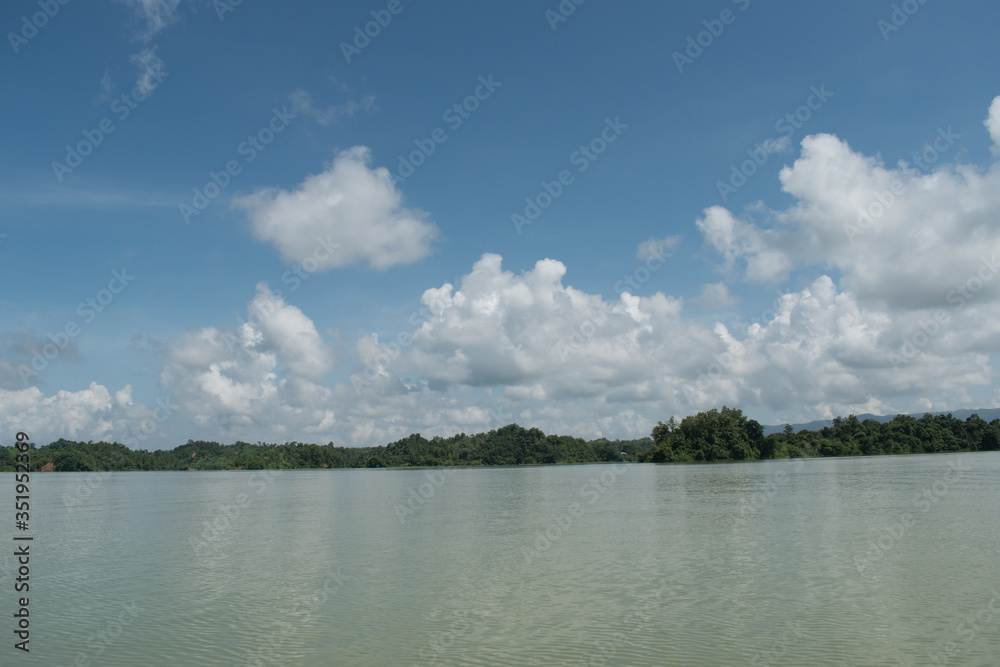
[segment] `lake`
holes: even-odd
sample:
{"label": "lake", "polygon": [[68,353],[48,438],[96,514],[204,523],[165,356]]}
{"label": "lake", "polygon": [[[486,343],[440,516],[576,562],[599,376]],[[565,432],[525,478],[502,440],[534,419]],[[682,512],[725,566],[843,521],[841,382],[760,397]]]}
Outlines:
{"label": "lake", "polygon": [[[0,664],[35,665],[177,666],[336,665],[1000,665],[1000,452],[952,455],[824,459],[707,465],[590,465],[442,470],[349,470],[32,474],[30,655],[13,650],[13,557],[0,558],[4,624]],[[12,511],[14,477],[0,475],[0,496]]]}

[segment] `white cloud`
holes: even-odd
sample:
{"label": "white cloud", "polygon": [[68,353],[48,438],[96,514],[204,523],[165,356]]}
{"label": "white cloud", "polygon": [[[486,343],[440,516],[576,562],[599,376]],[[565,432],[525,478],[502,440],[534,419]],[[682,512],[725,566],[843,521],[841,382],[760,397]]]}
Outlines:
{"label": "white cloud", "polygon": [[704,308],[715,309],[729,308],[739,303],[739,298],[732,296],[724,282],[717,283],[710,283],[703,285],[700,294],[695,301]]}
{"label": "white cloud", "polygon": [[[946,295],[953,286],[968,279],[983,256],[990,257],[1000,249],[1000,166],[981,172],[970,166],[953,166],[943,163],[928,174],[902,164],[889,170],[876,159],[853,152],[846,143],[827,134],[804,139],[802,158],[780,172],[783,189],[798,200],[796,205],[774,215],[783,228],[777,246],[786,247],[799,265],[829,265],[843,273],[841,285],[866,301],[882,302],[893,308],[920,308],[945,305]],[[979,298],[993,301],[1000,292],[993,284]]]}
{"label": "white cloud", "polygon": [[113,93],[114,85],[109,70],[106,70],[99,83],[100,93],[95,100],[99,103],[104,103],[110,101],[113,97]]}
{"label": "white cloud", "polygon": [[[615,396],[645,392],[642,379],[653,366],[666,375],[690,364],[690,349],[713,337],[709,329],[682,321],[680,300],[660,294],[639,298],[624,292],[616,302],[605,302],[600,295],[587,294],[561,283],[567,267],[554,259],[539,260],[533,269],[518,276],[501,268],[501,257],[487,253],[476,264],[457,289],[449,284],[425,292],[422,301],[431,317],[412,333],[412,345],[405,356],[390,366],[386,385],[394,375],[417,376],[438,387],[503,387],[518,399],[563,401],[579,397],[615,401]],[[670,336],[657,336],[657,331],[674,331]]]}
{"label": "white cloud", "polygon": [[[519,275],[503,270],[500,256],[486,254],[459,283],[426,290],[421,301],[427,312],[423,322],[401,325],[408,338],[386,344],[373,334],[358,339],[344,372],[354,377],[326,387],[321,380],[334,358],[309,317],[261,287],[248,306],[249,322],[234,330],[207,328],[194,330],[166,346],[160,382],[181,415],[183,431],[204,439],[266,441],[302,440],[356,445],[384,444],[416,431],[428,436],[488,430],[510,422],[588,437],[636,437],[647,435],[657,420],[725,404],[782,416],[779,421],[797,421],[863,411],[888,412],[919,410],[925,404],[948,407],[969,403],[968,389],[991,383],[988,355],[1000,345],[1000,318],[988,305],[969,302],[897,369],[891,359],[929,317],[923,312],[900,314],[862,302],[823,275],[801,290],[782,294],[772,315],[760,324],[704,324],[684,316],[682,300],[659,293],[645,298],[624,293],[613,302],[563,284],[565,265],[547,258]],[[93,388],[75,414],[65,402],[38,419],[37,424],[59,411],[67,437],[113,429],[108,408],[131,406],[131,392],[119,391],[113,402],[107,391]],[[0,406],[21,419],[8,401]],[[31,404],[44,402],[36,389]]]}
{"label": "white cloud", "polygon": [[212,437],[247,440],[292,438],[291,433],[327,437],[336,417],[330,391],[317,383],[333,364],[332,353],[320,337],[312,321],[296,307],[287,304],[261,284],[248,307],[248,321],[237,330],[205,328],[192,331],[167,346],[159,384],[172,395],[181,412]]}
{"label": "white cloud", "polygon": [[989,108],[988,116],[984,123],[988,130],[990,136],[993,142],[992,150],[994,154],[1000,155],[1000,96],[996,96],[993,100]]}
{"label": "white cloud", "polygon": [[[751,281],[783,281],[795,267],[831,268],[841,273],[840,285],[866,302],[882,302],[893,308],[925,308],[944,305],[951,289],[969,279],[982,260],[1000,252],[1000,165],[983,171],[967,165],[953,166],[940,159],[935,169],[922,171],[910,165],[884,166],[879,159],[854,152],[847,143],[832,135],[814,135],[803,139],[801,158],[780,172],[781,188],[796,199],[790,208],[763,213],[772,226],[764,228],[721,207],[711,207],[697,223],[709,243],[722,254],[726,271],[744,265],[743,277]],[[991,302],[1000,296],[1000,281],[994,281],[977,298]],[[941,130],[941,138],[951,131]]]}
{"label": "white cloud", "polygon": [[158,74],[162,73],[165,69],[165,64],[156,54],[156,47],[145,49],[138,53],[130,56],[131,63],[139,70],[139,75],[135,84],[144,90],[149,95],[158,85]]}
{"label": "white cloud", "polygon": [[776,139],[774,138],[769,138],[755,147],[755,152],[758,152],[762,150],[766,153],[770,154],[788,152],[792,147],[792,142],[789,136],[786,135]]}
{"label": "white cloud", "polygon": [[725,270],[733,271],[737,259],[742,259],[746,262],[745,276],[748,280],[756,282],[775,282],[787,279],[788,273],[792,267],[792,261],[781,246],[782,240],[779,234],[772,230],[761,229],[752,223],[737,219],[731,212],[721,206],[714,206],[705,210],[703,217],[696,221],[697,226],[711,245],[725,257]]}
{"label": "white cloud", "polygon": [[343,118],[352,118],[360,111],[370,111],[374,106],[375,99],[373,95],[363,96],[360,101],[352,99],[340,105],[317,108],[312,97],[306,90],[298,89],[291,94],[290,99],[293,113],[309,116],[322,126],[326,126]]}
{"label": "white cloud", "polygon": [[39,446],[61,438],[80,440],[116,440],[137,447],[145,447],[146,439],[158,435],[164,415],[156,413],[145,405],[132,403],[130,385],[116,392],[114,399],[106,387],[92,382],[87,389],[76,391],[60,391],[48,397],[36,387],[18,390],[0,389],[0,429],[8,433],[26,431]]}
{"label": "white cloud", "polygon": [[249,319],[256,324],[265,340],[271,342],[278,356],[284,363],[290,374],[312,380],[319,380],[333,366],[333,355],[322,340],[311,319],[305,316],[299,308],[284,303],[283,299],[272,294],[264,282],[257,285],[257,295],[248,307]]}
{"label": "white cloud", "polygon": [[[333,441],[343,444],[383,444],[413,432],[436,435],[487,430],[511,421],[553,432],[586,436],[634,437],[647,435],[657,420],[727,404],[782,423],[863,412],[888,413],[989,406],[979,401],[996,393],[990,355],[1000,348],[1000,167],[953,166],[943,157],[934,168],[887,167],[876,157],[864,156],[833,135],[804,138],[800,158],[780,172],[781,187],[794,203],[782,210],[752,209],[760,219],[738,217],[723,207],[708,208],[696,222],[707,243],[722,253],[724,269],[755,282],[794,276],[801,287],[781,293],[772,310],[750,325],[736,317],[709,324],[684,312],[684,299],[664,293],[638,297],[626,292],[611,301],[564,284],[566,265],[549,257],[520,273],[504,270],[500,255],[485,253],[461,279],[423,291],[421,320],[399,322],[400,337],[384,343],[375,333],[362,336],[337,360],[308,315],[260,287],[247,308],[251,321],[237,330],[200,328],[166,345],[160,381],[199,438]],[[260,236],[277,244],[287,259],[309,258],[316,235],[336,233],[341,246],[324,261],[323,269],[366,259],[375,267],[400,263],[403,248],[367,244],[366,233],[398,225],[425,242],[433,228],[400,208],[400,197],[386,171],[369,169],[367,149],[352,149],[323,174],[309,178],[296,192],[271,191],[242,200]],[[0,413],[38,425],[51,418],[64,433],[113,428],[115,410],[133,409],[130,392],[115,395],[94,386],[78,396],[44,397],[36,388],[0,393]],[[696,301],[705,306],[733,303],[725,282],[706,284]],[[849,235],[861,209],[873,218],[860,235]],[[663,245],[670,237],[640,243],[638,254]]]}
{"label": "white cloud", "polygon": [[176,22],[179,18],[176,11],[181,0],[117,0],[121,3],[131,8],[140,24],[135,36],[141,41],[147,42],[160,31]]}
{"label": "white cloud", "polygon": [[662,238],[651,237],[638,245],[636,255],[641,260],[661,259],[672,255],[672,251],[677,247],[682,238],[679,234]]}
{"label": "white cloud", "polygon": [[132,389],[131,385],[125,385],[127,386],[115,393],[115,403],[121,407],[126,407],[133,404],[132,393]]}
{"label": "white cloud", "polygon": [[[721,323],[707,327],[683,316],[681,300],[661,294],[639,298],[626,293],[611,303],[561,283],[566,269],[559,261],[543,260],[519,276],[502,270],[499,256],[485,255],[457,287],[448,284],[426,291],[422,301],[431,316],[412,333],[412,343],[397,356],[374,336],[358,341],[356,375],[363,378],[366,432],[389,434],[421,422],[422,416],[449,398],[461,405],[483,405],[471,392],[486,391],[511,419],[550,431],[597,435],[635,436],[645,434],[656,420],[725,404],[785,415],[794,420],[865,411],[903,411],[928,395],[938,404],[967,399],[966,388],[988,384],[991,373],[984,352],[1000,337],[1000,319],[972,342],[962,335],[985,310],[955,313],[952,328],[942,330],[911,360],[894,369],[892,356],[927,316],[923,312],[897,318],[885,309],[863,305],[823,275],[802,290],[781,295],[776,312],[762,324],[732,328]],[[344,419],[350,423],[361,417],[352,407]],[[460,426],[444,417],[431,420]],[[377,419],[378,414],[393,416],[391,421]]]}
{"label": "white cloud", "polygon": [[308,271],[320,271],[365,262],[377,270],[415,262],[431,254],[431,244],[439,231],[422,213],[402,207],[402,196],[384,167],[370,169],[371,155],[369,149],[359,145],[341,153],[326,171],[308,178],[293,192],[275,188],[263,189],[251,195],[234,198],[233,205],[247,212],[256,238],[272,243],[285,261],[299,263]]}
{"label": "white cloud", "polygon": [[[898,411],[910,411],[919,396],[951,399],[951,405],[967,401],[966,388],[988,384],[992,373],[983,352],[977,351],[962,333],[976,316],[967,311],[952,313],[950,321],[908,362],[894,365],[893,354],[898,356],[904,340],[912,340],[920,325],[932,318],[925,314],[900,315],[859,303],[850,293],[839,291],[829,277],[823,275],[801,291],[787,294],[780,299],[777,315],[764,325],[751,325],[743,338],[702,375],[693,387],[701,400],[694,403],[701,409],[727,400],[736,405],[758,405],[776,411],[810,412],[822,416],[863,411],[873,402],[898,405]],[[1000,328],[995,323],[987,337],[996,342]]]}

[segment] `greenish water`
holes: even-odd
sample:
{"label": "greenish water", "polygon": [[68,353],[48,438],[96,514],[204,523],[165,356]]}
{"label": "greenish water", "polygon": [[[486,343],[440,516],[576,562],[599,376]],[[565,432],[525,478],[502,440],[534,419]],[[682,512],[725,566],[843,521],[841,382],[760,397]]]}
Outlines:
{"label": "greenish water", "polygon": [[[32,474],[31,653],[13,651],[13,559],[0,557],[3,627],[0,664],[7,665],[518,665],[1000,665],[1000,453],[981,453],[692,466],[604,465],[456,470],[344,470],[180,473]],[[11,512],[1,537],[11,544],[14,475],[2,475],[0,497]]]}

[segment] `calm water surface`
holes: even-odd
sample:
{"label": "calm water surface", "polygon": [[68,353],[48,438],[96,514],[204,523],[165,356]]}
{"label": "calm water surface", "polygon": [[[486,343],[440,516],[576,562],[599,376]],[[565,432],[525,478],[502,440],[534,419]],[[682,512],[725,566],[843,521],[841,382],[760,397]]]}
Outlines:
{"label": "calm water surface", "polygon": [[[177,473],[33,474],[30,656],[13,652],[13,558],[0,558],[4,626],[0,665],[299,665],[984,665],[1000,665],[1000,612],[1000,575],[1000,453],[981,453],[692,466],[603,465],[455,470],[351,470]],[[13,475],[1,475],[0,498],[13,500]],[[69,508],[65,496],[85,498]]]}

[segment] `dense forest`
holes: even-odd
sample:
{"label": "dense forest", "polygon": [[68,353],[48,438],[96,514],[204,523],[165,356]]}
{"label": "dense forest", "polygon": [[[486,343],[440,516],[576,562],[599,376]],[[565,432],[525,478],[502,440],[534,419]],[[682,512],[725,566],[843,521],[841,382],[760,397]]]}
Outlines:
{"label": "dense forest", "polygon": [[[69,441],[62,439],[31,451],[32,468],[61,471],[135,470],[167,470],[276,469],[441,466],[462,466],[584,463],[610,461],[633,461],[654,447],[651,438],[627,441],[601,439],[589,441],[567,436],[546,435],[537,428],[526,429],[512,424],[489,432],[475,435],[458,434],[449,438],[435,437],[429,440],[416,433],[384,447],[345,447],[299,443],[274,444],[238,442],[230,445],[201,441],[191,441],[172,450],[143,451],[130,449],[118,443]],[[0,447],[0,471],[14,471],[15,450],[11,447]]]}
{"label": "dense forest", "polygon": [[801,430],[797,433],[787,424],[783,433],[764,436],[762,426],[754,420],[746,418],[740,410],[723,407],[685,418],[679,423],[672,417],[667,423],[659,422],[652,432],[654,448],[639,454],[638,460],[648,462],[677,462],[732,461],[778,458],[850,456],[977,451],[994,451],[1000,449],[1000,418],[988,423],[974,414],[964,421],[945,415],[926,414],[920,418],[899,414],[890,421],[881,423],[873,419],[858,420],[854,415],[834,419],[832,426],[813,431]]}
{"label": "dense forest", "polygon": [[[585,440],[568,436],[547,435],[536,428],[526,429],[514,423],[482,434],[426,439],[417,433],[385,446],[355,448],[299,443],[276,444],[239,442],[229,445],[195,440],[171,450],[132,450],[119,443],[58,441],[31,451],[32,469],[60,471],[144,470],[151,471],[248,469],[355,468],[433,466],[474,466],[589,463],[621,461],[671,463],[755,460],[773,458],[821,457],[973,451],[995,451],[1000,449],[1000,418],[988,423],[974,414],[964,421],[949,415],[899,416],[884,424],[872,419],[859,420],[854,415],[833,420],[833,426],[796,432],[788,425],[783,433],[764,436],[763,427],[737,409],[722,407],[683,418],[679,423],[673,417],[654,426],[651,437],[634,440]],[[15,451],[13,447],[0,447],[0,471],[14,471]]]}

